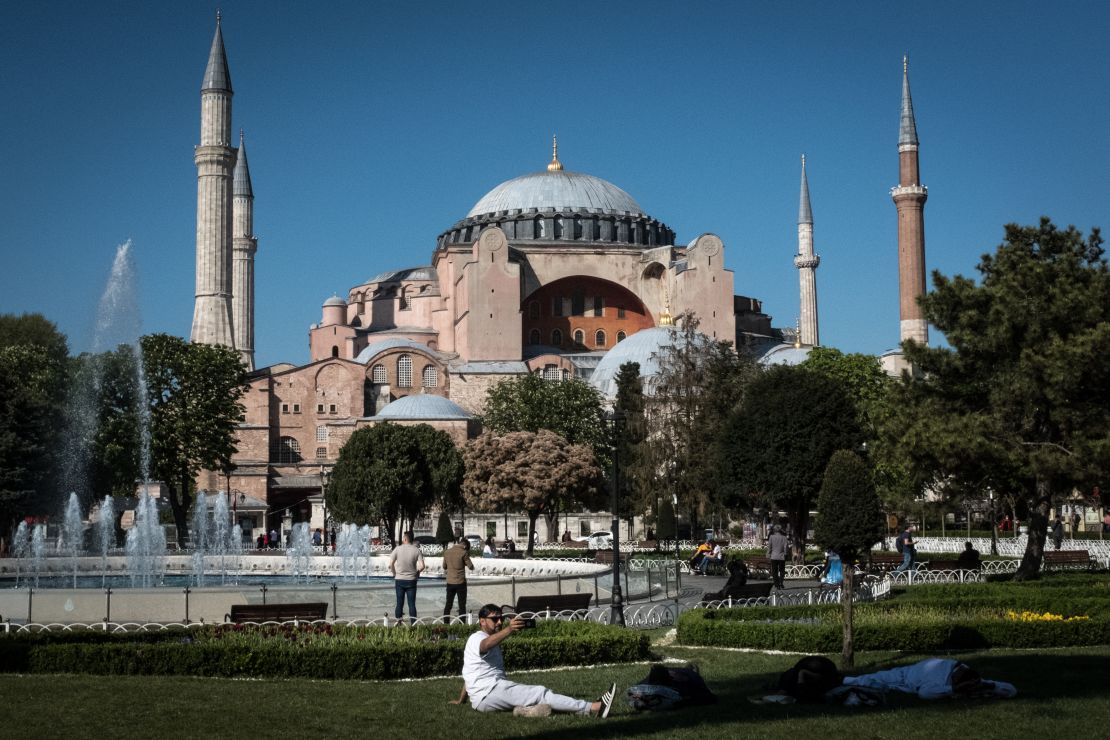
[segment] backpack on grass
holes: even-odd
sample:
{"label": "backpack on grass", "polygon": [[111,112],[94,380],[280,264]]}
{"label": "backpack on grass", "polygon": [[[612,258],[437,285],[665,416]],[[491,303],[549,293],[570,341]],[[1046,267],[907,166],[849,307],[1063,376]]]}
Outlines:
{"label": "backpack on grass", "polygon": [[708,688],[695,665],[690,665],[683,667],[669,667],[659,664],[654,664],[647,677],[637,684],[628,688],[626,692],[626,702],[636,711],[674,709],[690,706],[714,704],[718,699]]}

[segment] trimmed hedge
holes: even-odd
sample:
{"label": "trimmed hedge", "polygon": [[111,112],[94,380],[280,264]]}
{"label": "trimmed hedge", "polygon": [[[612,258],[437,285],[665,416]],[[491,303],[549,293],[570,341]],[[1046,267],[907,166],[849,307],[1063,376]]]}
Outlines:
{"label": "trimmed hedge", "polygon": [[[337,630],[335,635],[322,636],[317,633],[303,639],[296,632],[260,637],[238,629],[234,635],[221,635],[212,628],[136,634],[106,634],[93,631],[60,633],[16,634],[0,637],[0,671],[31,673],[81,673],[127,675],[180,675],[234,677],[293,677],[323,679],[390,679],[457,674],[461,671],[463,646],[473,628],[400,628],[362,627]],[[646,659],[650,654],[647,634],[587,622],[541,622],[536,629],[519,632],[503,644],[506,667],[511,670],[608,662],[624,662]]]}
{"label": "trimmed hedge", "polygon": [[[857,605],[853,640],[857,650],[890,650],[918,652],[958,649],[1057,647],[1110,644],[1110,579],[1098,578],[1092,581],[1089,575],[1084,578],[1045,579],[1029,583],[941,584],[920,585],[896,591],[891,600]],[[689,611],[679,619],[678,640],[682,644],[756,648],[815,653],[840,651],[842,635],[842,607],[836,605],[740,608]],[[1065,617],[1087,617],[1079,620],[1024,621],[1006,618],[1008,611],[1048,613]]]}

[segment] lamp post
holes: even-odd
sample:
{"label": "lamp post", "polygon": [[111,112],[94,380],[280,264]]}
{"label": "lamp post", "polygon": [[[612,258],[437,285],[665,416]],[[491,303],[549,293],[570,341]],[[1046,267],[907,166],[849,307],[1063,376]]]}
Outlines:
{"label": "lamp post", "polygon": [[320,468],[321,488],[321,492],[323,507],[323,539],[322,537],[323,550],[326,555],[329,551],[329,532],[327,512],[327,504],[326,495],[327,479],[329,471],[322,464]]}
{"label": "lamp post", "polygon": [[995,515],[994,498],[993,490],[989,491],[991,534],[991,554],[996,557],[998,553],[997,544],[997,523]]}
{"label": "lamp post", "polygon": [[619,500],[620,476],[619,458],[620,440],[626,418],[624,413],[618,409],[614,409],[609,416],[612,436],[613,466],[611,485],[611,503],[612,515],[611,538],[613,567],[612,571],[611,606],[610,623],[614,625],[625,626],[622,589],[620,584],[619,513]]}

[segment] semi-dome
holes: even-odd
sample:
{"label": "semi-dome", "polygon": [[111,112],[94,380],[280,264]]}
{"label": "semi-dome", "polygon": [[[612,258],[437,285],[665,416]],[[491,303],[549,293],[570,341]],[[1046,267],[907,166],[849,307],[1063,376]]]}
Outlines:
{"label": "semi-dome", "polygon": [[338,296],[333,294],[333,296],[326,300],[322,305],[326,307],[333,306],[345,306],[347,305],[346,301]]}
{"label": "semi-dome", "polygon": [[[589,382],[607,399],[614,399],[617,391],[616,378],[622,365],[629,362],[639,363],[639,373],[644,382],[644,391],[650,394],[652,381],[660,372],[659,358],[667,348],[682,345],[685,341],[685,333],[679,328],[672,326],[660,326],[642,330],[619,342],[605,354],[590,377]],[[699,333],[698,338],[705,339]]]}
{"label": "semi-dome", "polygon": [[469,419],[473,416],[452,401],[444,397],[428,394],[415,394],[402,397],[386,405],[374,418],[381,419],[435,420],[458,419]]}
{"label": "semi-dome", "polygon": [[483,196],[467,214],[467,218],[507,211],[552,208],[558,211],[591,210],[600,212],[638,216],[644,215],[641,207],[628,193],[610,182],[588,174],[558,170],[531,173],[503,182]]}

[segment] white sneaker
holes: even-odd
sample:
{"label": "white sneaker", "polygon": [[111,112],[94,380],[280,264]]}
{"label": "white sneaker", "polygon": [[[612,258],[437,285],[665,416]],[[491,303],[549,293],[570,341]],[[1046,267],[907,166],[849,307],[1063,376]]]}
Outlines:
{"label": "white sneaker", "polygon": [[601,707],[598,716],[601,718],[607,718],[610,712],[617,690],[617,685],[614,681],[608,691],[603,694],[600,698]]}
{"label": "white sneaker", "polygon": [[552,715],[552,709],[549,704],[542,703],[530,706],[518,706],[514,708],[513,713],[515,716],[534,717],[546,717]]}

